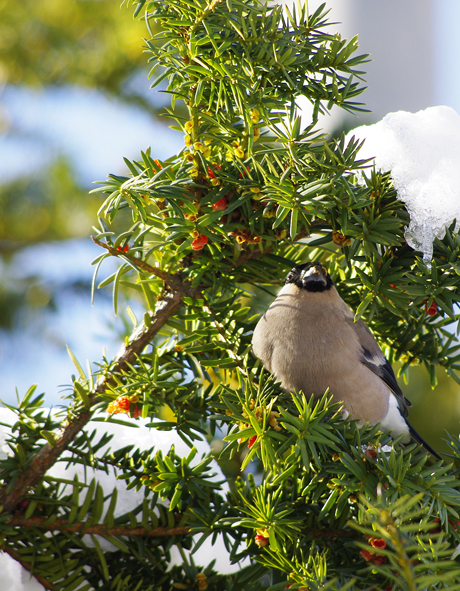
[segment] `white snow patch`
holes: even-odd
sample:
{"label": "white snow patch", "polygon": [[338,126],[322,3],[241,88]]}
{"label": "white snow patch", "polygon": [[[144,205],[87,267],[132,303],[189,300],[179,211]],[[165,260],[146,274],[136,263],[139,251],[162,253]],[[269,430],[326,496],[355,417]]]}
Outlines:
{"label": "white snow patch", "polygon": [[390,171],[398,196],[405,204],[410,216],[410,224],[405,233],[406,241],[412,248],[422,251],[425,263],[429,263],[433,253],[433,239],[444,237],[446,227],[450,226],[455,218],[458,230],[460,219],[460,184],[458,180],[460,169],[460,115],[452,108],[445,106],[436,106],[414,113],[401,111],[387,114],[380,122],[373,125],[359,127],[348,133],[347,140],[353,137],[366,140],[359,154],[360,158],[375,158],[375,167],[383,171]]}

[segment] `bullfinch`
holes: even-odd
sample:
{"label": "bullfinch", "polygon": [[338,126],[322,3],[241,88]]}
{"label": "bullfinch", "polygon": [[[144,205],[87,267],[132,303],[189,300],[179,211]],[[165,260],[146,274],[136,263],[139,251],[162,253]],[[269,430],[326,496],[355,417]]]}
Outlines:
{"label": "bullfinch", "polygon": [[391,431],[394,436],[405,435],[403,441],[408,442],[411,438],[422,445],[437,458],[442,459],[418,434],[407,421],[409,401],[405,398],[397,382],[392,368],[366,324],[361,320],[354,321],[354,314],[338,293],[326,269],[321,262],[311,262],[294,267],[286,277],[285,284],[274,301],[259,321],[255,329],[252,342],[253,352],[262,362],[266,369],[275,376],[285,391],[301,390],[308,396],[321,397],[328,388],[335,402],[342,402],[344,418],[357,419],[361,423],[380,424],[383,431]]}

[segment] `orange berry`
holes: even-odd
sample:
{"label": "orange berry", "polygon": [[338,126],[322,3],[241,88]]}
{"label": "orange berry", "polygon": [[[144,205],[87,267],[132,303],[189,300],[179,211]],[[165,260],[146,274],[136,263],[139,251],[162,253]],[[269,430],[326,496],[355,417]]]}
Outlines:
{"label": "orange berry", "polygon": [[202,234],[200,235],[194,239],[191,245],[193,250],[198,251],[202,250],[204,247],[208,242],[208,237]]}
{"label": "orange berry", "polygon": [[124,396],[117,400],[117,405],[121,410],[126,412],[129,411],[130,405],[130,401],[128,397]]}

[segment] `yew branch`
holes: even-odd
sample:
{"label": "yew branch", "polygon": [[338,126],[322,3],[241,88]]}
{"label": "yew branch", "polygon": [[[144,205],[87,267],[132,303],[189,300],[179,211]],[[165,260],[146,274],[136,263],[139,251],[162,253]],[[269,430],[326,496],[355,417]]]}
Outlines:
{"label": "yew branch", "polygon": [[[97,382],[94,390],[89,396],[90,408],[78,412],[68,424],[62,428],[61,432],[56,438],[55,445],[45,444],[32,458],[25,469],[18,477],[10,490],[5,487],[0,494],[0,504],[5,512],[11,513],[15,507],[24,497],[30,488],[38,484],[46,472],[57,460],[70,443],[91,419],[93,413],[91,407],[96,401],[99,394],[103,392],[111,381],[110,373],[101,376]],[[135,361],[136,355],[140,354],[167,321],[180,307],[184,295],[195,296],[196,294],[189,288],[188,284],[182,284],[182,289],[167,294],[155,312],[151,314],[150,321],[147,326],[144,321],[134,332],[128,342],[122,348],[111,365],[111,373],[118,373],[127,368],[127,364]]]}

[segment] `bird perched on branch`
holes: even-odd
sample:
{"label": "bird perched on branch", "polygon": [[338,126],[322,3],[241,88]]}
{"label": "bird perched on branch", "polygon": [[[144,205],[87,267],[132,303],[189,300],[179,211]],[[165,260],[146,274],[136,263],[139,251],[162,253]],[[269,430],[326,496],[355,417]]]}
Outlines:
{"label": "bird perched on branch", "polygon": [[354,321],[354,314],[337,292],[325,267],[318,261],[295,266],[287,276],[284,286],[273,303],[259,321],[253,335],[253,352],[281,384],[282,388],[287,391],[301,390],[306,394],[321,397],[328,388],[335,402],[342,402],[344,418],[358,419],[360,423],[381,424],[382,430],[390,430],[395,437],[404,433],[406,442],[412,439],[425,446],[428,451],[440,459],[439,455],[424,441],[407,421],[409,402],[404,396],[396,380],[393,370],[366,324],[362,320]]}

